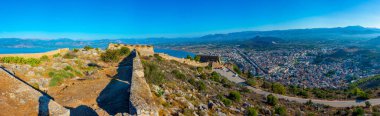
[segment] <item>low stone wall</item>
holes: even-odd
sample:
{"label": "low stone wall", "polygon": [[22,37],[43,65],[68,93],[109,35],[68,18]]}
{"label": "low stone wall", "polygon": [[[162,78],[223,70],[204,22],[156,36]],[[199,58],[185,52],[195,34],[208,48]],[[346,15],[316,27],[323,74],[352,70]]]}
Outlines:
{"label": "low stone wall", "polygon": [[192,60],[181,58],[174,57],[166,54],[160,53],[158,53],[158,55],[167,60],[172,60],[182,63],[192,66],[199,67],[205,67],[209,65],[209,63],[202,63]]}
{"label": "low stone wall", "polygon": [[59,49],[46,52],[42,53],[28,53],[12,54],[0,54],[0,57],[18,57],[33,58],[39,58],[45,55],[47,56],[51,56],[55,54],[64,54],[68,52],[69,50],[69,48],[62,48],[64,49]]}
{"label": "low stone wall", "polygon": [[41,115],[66,116],[70,116],[70,111],[54,101],[48,96],[33,88],[29,85],[16,77],[10,74],[5,69],[1,68],[0,71],[0,106],[1,114],[14,115]]}
{"label": "low stone wall", "polygon": [[149,86],[145,79],[144,74],[144,69],[138,54],[137,52],[133,51],[131,55],[135,55],[133,62],[132,77],[131,81],[130,94],[130,100],[131,102],[130,107],[130,111],[132,115],[151,116],[158,116],[158,110],[155,104],[154,103],[153,97]]}
{"label": "low stone wall", "polygon": [[145,56],[150,56],[154,55],[154,50],[153,46],[149,45],[136,45],[120,44],[115,44],[111,43],[108,45],[108,49],[119,49],[123,47],[126,47],[130,49],[130,50],[134,50],[135,49],[140,55]]}

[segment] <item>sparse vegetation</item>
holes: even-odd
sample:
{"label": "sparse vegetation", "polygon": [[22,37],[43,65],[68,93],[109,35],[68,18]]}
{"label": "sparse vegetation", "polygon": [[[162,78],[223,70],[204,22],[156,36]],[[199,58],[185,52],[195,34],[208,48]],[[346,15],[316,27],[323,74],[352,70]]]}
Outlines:
{"label": "sparse vegetation", "polygon": [[253,108],[254,107],[249,107],[247,110],[247,116],[258,116],[258,112],[257,109]]}
{"label": "sparse vegetation", "polygon": [[286,93],[286,89],[282,84],[278,83],[274,83],[273,85],[272,83],[272,91],[275,93],[281,94],[285,94]]}
{"label": "sparse vegetation", "polygon": [[75,75],[67,71],[63,70],[59,70],[57,71],[52,71],[48,73],[48,74],[51,79],[49,85],[50,86],[56,86],[60,84],[64,79],[69,78],[73,78],[74,76]]}
{"label": "sparse vegetation", "polygon": [[278,101],[278,98],[271,94],[269,94],[266,99],[267,99],[267,103],[273,106],[277,105]]}
{"label": "sparse vegetation", "polygon": [[102,53],[101,56],[100,55],[102,61],[107,62],[116,62],[120,60],[120,57],[125,56],[130,54],[130,50],[128,48],[124,47],[120,48],[122,49],[110,50],[112,49],[107,49],[106,52]]}
{"label": "sparse vegetation", "polygon": [[228,97],[230,99],[236,102],[239,102],[241,100],[241,96],[240,92],[236,91],[232,91],[232,93],[231,91]]}
{"label": "sparse vegetation", "polygon": [[89,46],[84,46],[84,50],[88,51],[89,50],[93,49],[93,47]]}
{"label": "sparse vegetation", "polygon": [[257,84],[255,79],[249,79],[245,82],[249,85],[252,86],[256,86],[256,84]]}
{"label": "sparse vegetation", "polygon": [[53,57],[55,58],[56,57],[60,57],[62,55],[58,53],[56,54],[54,54]]}
{"label": "sparse vegetation", "polygon": [[44,56],[40,57],[40,60],[45,62],[50,60],[48,56],[46,55],[42,55]]}
{"label": "sparse vegetation", "polygon": [[158,65],[152,62],[148,62],[144,61],[142,62],[144,65],[144,69],[145,77],[148,83],[150,83],[158,85],[163,84],[165,81],[165,77],[164,73],[163,73],[159,70]]}
{"label": "sparse vegetation", "polygon": [[286,116],[287,115],[286,108],[283,106],[276,106],[275,109],[275,113],[281,116]]}
{"label": "sparse vegetation", "polygon": [[237,65],[233,65],[233,69],[237,74],[241,75],[242,73],[242,72]]}
{"label": "sparse vegetation", "polygon": [[173,69],[172,74],[174,74],[177,79],[186,80],[186,76],[181,72],[178,70],[174,70]]}
{"label": "sparse vegetation", "polygon": [[77,57],[74,53],[70,52],[66,53],[63,57],[63,58],[68,59],[72,59],[76,57]]}
{"label": "sparse vegetation", "polygon": [[40,64],[41,62],[41,60],[40,59],[32,58],[15,57],[14,57],[1,57],[0,60],[0,62],[4,63],[8,63],[23,64],[27,64],[32,66],[36,66]]}

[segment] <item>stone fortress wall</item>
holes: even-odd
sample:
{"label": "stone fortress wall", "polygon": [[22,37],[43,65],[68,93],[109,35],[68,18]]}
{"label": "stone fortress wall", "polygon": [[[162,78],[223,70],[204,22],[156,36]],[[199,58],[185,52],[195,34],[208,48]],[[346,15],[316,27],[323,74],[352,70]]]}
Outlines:
{"label": "stone fortress wall", "polygon": [[2,66],[0,69],[0,84],[2,87],[0,90],[0,108],[2,113],[6,113],[9,115],[26,115],[24,114],[33,115],[43,115],[64,116],[70,116],[70,110],[65,108],[56,102],[52,100],[49,96],[45,95],[24,82],[11,74],[5,69]]}
{"label": "stone fortress wall", "polygon": [[139,51],[140,55],[145,56],[153,56],[154,54],[154,50],[153,46],[149,45],[136,45],[120,44],[115,44],[111,43],[108,45],[108,49],[119,49],[123,47],[126,47],[130,49],[130,50],[134,50],[135,49],[138,53]]}
{"label": "stone fortress wall", "polygon": [[149,86],[145,79],[144,74],[144,69],[138,54],[138,52],[133,51],[130,55],[135,55],[133,59],[133,64],[131,84],[130,91],[130,99],[131,103],[129,105],[130,111],[132,115],[151,116],[158,116],[158,110],[154,102],[150,87]]}
{"label": "stone fortress wall", "polygon": [[[134,50],[134,49],[142,56],[152,56],[156,53],[154,51],[154,47],[150,45],[137,45],[119,44],[115,44],[111,43],[108,45],[108,49],[120,49],[122,47],[126,47],[130,49],[130,50]],[[202,63],[195,61],[187,59],[174,57],[167,54],[162,53],[158,53],[158,55],[167,60],[173,60],[182,63],[192,66],[199,67],[205,67],[209,65],[209,63]]]}
{"label": "stone fortress wall", "polygon": [[45,55],[48,56],[53,56],[55,54],[67,54],[65,53],[69,52],[69,48],[61,48],[63,49],[59,49],[46,52],[42,53],[28,53],[12,54],[0,54],[0,57],[18,57],[33,58],[39,58]]}
{"label": "stone fortress wall", "polygon": [[181,58],[174,57],[163,53],[158,53],[158,55],[167,60],[172,60],[182,63],[192,66],[199,67],[205,67],[209,65],[209,63],[201,63],[193,60]]}

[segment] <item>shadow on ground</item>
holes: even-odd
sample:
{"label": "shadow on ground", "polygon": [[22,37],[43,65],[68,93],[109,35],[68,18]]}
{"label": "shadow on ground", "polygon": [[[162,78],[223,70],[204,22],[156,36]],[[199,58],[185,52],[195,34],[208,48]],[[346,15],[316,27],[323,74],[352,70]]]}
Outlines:
{"label": "shadow on ground", "polygon": [[49,116],[49,106],[48,106],[50,102],[50,98],[48,96],[42,95],[44,96],[40,96],[39,99],[39,107],[38,116]]}
{"label": "shadow on ground", "polygon": [[110,115],[115,115],[119,113],[125,114],[124,113],[132,114],[129,110],[129,106],[130,102],[129,98],[130,94],[129,89],[130,91],[130,84],[132,75],[132,71],[133,59],[136,55],[134,51],[129,55],[129,56],[125,58],[119,63],[116,75],[111,78],[113,78],[108,84],[101,92],[97,99],[98,106],[104,110]]}
{"label": "shadow on ground", "polygon": [[84,105],[80,105],[82,106],[79,106],[75,108],[70,108],[68,107],[66,108],[70,109],[70,116],[98,116],[98,114],[90,107]]}

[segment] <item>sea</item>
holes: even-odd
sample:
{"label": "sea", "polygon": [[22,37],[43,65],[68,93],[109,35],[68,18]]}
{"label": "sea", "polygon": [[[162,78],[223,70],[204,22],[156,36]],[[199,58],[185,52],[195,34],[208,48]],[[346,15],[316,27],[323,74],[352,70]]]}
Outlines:
{"label": "sea", "polygon": [[[58,49],[60,48],[1,48],[0,46],[0,54],[8,54],[25,53],[40,53],[49,51]],[[188,54],[189,55],[193,57],[195,56],[195,54],[190,52],[178,50],[164,49],[156,49],[156,48],[154,49],[155,53],[164,53],[173,56],[181,58],[185,58]],[[74,48],[69,48],[72,49]]]}

